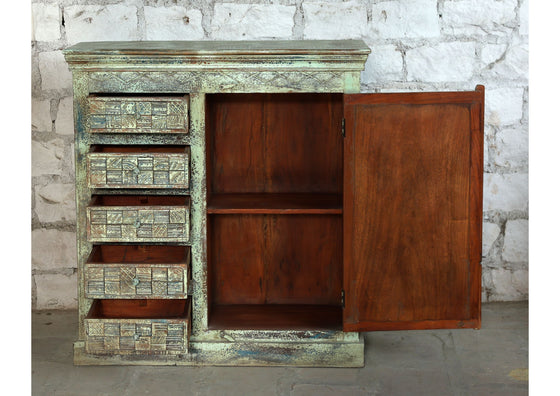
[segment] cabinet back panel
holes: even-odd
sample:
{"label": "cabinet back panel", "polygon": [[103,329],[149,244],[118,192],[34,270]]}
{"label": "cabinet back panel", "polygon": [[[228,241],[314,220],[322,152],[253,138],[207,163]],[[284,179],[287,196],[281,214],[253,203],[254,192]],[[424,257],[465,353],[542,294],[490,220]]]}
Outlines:
{"label": "cabinet back panel", "polygon": [[343,150],[341,128],[343,114],[342,95],[338,94],[216,94],[207,96],[208,181],[210,193],[288,193],[303,192],[342,193],[342,156]]}
{"label": "cabinet back panel", "polygon": [[212,215],[209,218],[209,275],[211,280],[212,304],[311,304],[340,305],[342,282],[342,217],[337,215]]}

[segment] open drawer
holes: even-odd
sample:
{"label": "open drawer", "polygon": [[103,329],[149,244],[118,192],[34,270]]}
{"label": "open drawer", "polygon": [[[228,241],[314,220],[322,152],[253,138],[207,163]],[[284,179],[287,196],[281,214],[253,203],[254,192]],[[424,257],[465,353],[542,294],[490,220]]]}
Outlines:
{"label": "open drawer", "polygon": [[163,299],[186,298],[190,276],[190,247],[184,246],[138,245],[95,245],[84,267],[84,275],[85,293],[87,298],[122,299],[158,298]]}
{"label": "open drawer", "polygon": [[99,96],[93,95],[88,98],[88,132],[93,133],[188,133],[188,96],[177,97],[167,96]]}
{"label": "open drawer", "polygon": [[84,321],[86,332],[86,352],[96,354],[179,354],[187,352],[191,325],[191,303],[190,299],[164,300],[94,300],[90,310]]}
{"label": "open drawer", "polygon": [[93,188],[158,188],[189,189],[189,146],[142,146],[94,145],[86,157],[88,187]]}
{"label": "open drawer", "polygon": [[95,195],[86,209],[86,224],[87,240],[91,242],[187,242],[189,238],[190,212],[190,201],[188,196],[124,195]]}

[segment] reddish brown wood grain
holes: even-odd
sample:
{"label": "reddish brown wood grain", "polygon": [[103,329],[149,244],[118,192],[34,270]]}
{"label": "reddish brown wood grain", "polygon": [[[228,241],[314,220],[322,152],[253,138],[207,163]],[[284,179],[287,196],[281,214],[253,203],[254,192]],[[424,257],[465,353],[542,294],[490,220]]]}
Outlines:
{"label": "reddish brown wood grain", "polygon": [[315,305],[219,305],[214,307],[209,322],[209,329],[234,329],[257,330],[340,330],[342,326],[341,322],[342,310],[341,306]]}
{"label": "reddish brown wood grain", "polygon": [[116,263],[131,264],[135,263],[152,264],[165,264],[186,263],[190,247],[183,246],[163,245],[95,245],[93,248],[87,263]]}
{"label": "reddish brown wood grain", "polygon": [[143,145],[132,145],[128,146],[122,145],[94,145],[90,147],[90,152],[101,153],[147,153],[145,154],[154,153],[183,153],[188,150],[187,146],[177,145],[153,145],[149,146]]}
{"label": "reddish brown wood grain", "polygon": [[186,318],[188,314],[188,310],[190,303],[190,299],[172,299],[168,300],[148,299],[129,300],[113,299],[104,299],[100,300],[95,300],[87,316],[88,319],[147,319],[170,318]]}
{"label": "reddish brown wood grain", "polygon": [[189,198],[184,196],[176,196],[146,195],[94,195],[89,206],[154,206],[159,205],[164,206],[187,205]]}
{"label": "reddish brown wood grain", "polygon": [[262,194],[214,194],[208,203],[208,208],[207,212],[210,214],[318,214],[342,214],[342,194],[309,194],[301,193],[297,194],[291,193],[282,194],[270,193]]}
{"label": "reddish brown wood grain", "polygon": [[342,98],[340,94],[221,94],[207,96],[207,167],[209,195],[221,193],[321,193],[342,194],[342,139],[341,132],[342,114]]}
{"label": "reddish brown wood grain", "polygon": [[[477,208],[481,203],[482,153],[479,149],[481,139],[480,112],[483,97],[479,91],[472,92],[345,95],[345,112],[347,135],[345,143],[344,244],[344,288],[346,292],[346,307],[344,311],[344,330],[349,331],[365,330],[478,327],[480,315],[480,251],[473,247],[480,241],[481,212]],[[471,149],[474,140],[476,149]]]}
{"label": "reddish brown wood grain", "polygon": [[209,243],[211,275],[210,281],[213,291],[212,300],[215,305],[248,304],[309,304],[340,305],[342,284],[342,217],[337,215],[212,215],[209,218]]}

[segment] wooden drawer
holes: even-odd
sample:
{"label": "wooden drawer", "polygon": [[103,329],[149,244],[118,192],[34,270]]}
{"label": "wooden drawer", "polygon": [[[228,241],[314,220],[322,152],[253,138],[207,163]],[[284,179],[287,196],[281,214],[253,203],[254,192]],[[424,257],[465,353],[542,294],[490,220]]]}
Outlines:
{"label": "wooden drawer", "polygon": [[91,151],[86,156],[88,188],[144,188],[189,189],[189,146],[92,146]]}
{"label": "wooden drawer", "polygon": [[188,196],[147,196],[125,195],[95,195],[86,210],[86,229],[88,241],[93,242],[187,242],[189,238],[190,214],[190,202]]}
{"label": "wooden drawer", "polygon": [[95,300],[88,314],[84,320],[86,335],[85,346],[86,352],[94,354],[179,354],[187,352],[191,325],[191,298],[180,300]]}
{"label": "wooden drawer", "polygon": [[87,298],[123,299],[159,298],[163,299],[186,298],[190,276],[190,248],[185,246],[137,245],[98,245],[93,247],[92,252],[84,267],[84,275],[85,293]]}
{"label": "wooden drawer", "polygon": [[87,130],[91,133],[188,133],[188,96],[182,97],[123,97],[89,96],[88,101],[88,115]]}

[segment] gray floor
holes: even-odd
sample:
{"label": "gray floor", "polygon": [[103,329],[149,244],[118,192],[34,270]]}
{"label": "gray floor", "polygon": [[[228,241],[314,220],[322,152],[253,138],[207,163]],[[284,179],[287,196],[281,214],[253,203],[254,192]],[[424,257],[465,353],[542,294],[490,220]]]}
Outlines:
{"label": "gray floor", "polygon": [[166,395],[306,395],[335,396],[356,395],[528,395],[527,369],[528,365],[528,303],[516,303],[492,303],[483,305],[481,330],[457,330],[376,332],[366,333],[366,365],[363,369],[304,368],[142,367],[127,366],[113,367],[75,367],[72,363],[72,346],[77,330],[77,312],[71,311],[33,312],[32,353],[32,386],[34,395],[88,395]]}

